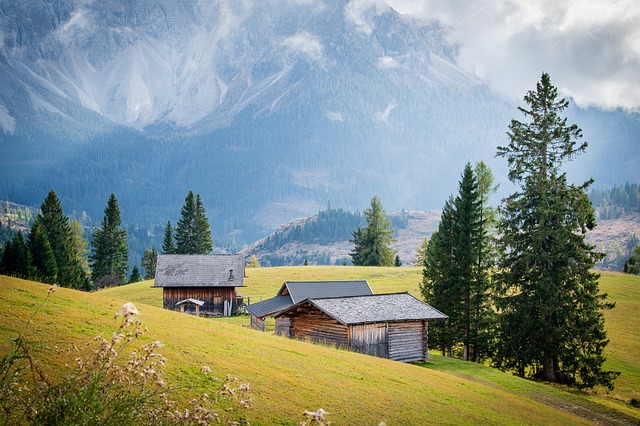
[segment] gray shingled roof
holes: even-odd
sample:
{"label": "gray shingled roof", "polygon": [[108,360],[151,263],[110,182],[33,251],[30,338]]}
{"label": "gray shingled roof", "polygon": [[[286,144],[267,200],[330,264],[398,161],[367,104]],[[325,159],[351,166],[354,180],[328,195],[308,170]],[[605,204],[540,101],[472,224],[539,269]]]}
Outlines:
{"label": "gray shingled roof", "polygon": [[288,296],[279,296],[259,302],[246,306],[246,310],[252,315],[259,318],[272,314],[281,310],[293,304],[291,297],[287,295]]}
{"label": "gray shingled roof", "polygon": [[155,287],[237,287],[244,286],[244,259],[242,255],[158,255],[155,282]]}
{"label": "gray shingled roof", "polygon": [[344,325],[384,322],[393,322],[411,320],[421,320],[444,319],[449,317],[408,293],[395,293],[364,296],[316,299],[309,299],[298,303],[280,312],[277,317],[305,303],[309,303]]}
{"label": "gray shingled roof", "polygon": [[288,281],[283,284],[276,297],[253,304],[246,307],[247,311],[252,315],[256,317],[262,317],[270,315],[296,303],[309,298],[324,298],[350,296],[372,295],[372,292],[368,283],[366,280],[346,280],[344,281]]}
{"label": "gray shingled roof", "polygon": [[352,296],[361,296],[373,294],[367,280],[346,280],[342,281],[286,281],[278,293],[279,296],[289,294],[294,304],[309,298],[326,298]]}

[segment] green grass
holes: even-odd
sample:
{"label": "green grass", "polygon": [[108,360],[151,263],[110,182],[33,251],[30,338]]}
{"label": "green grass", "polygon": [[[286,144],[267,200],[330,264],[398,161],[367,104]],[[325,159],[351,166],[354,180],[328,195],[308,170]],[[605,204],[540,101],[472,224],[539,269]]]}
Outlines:
{"label": "green grass", "polygon": [[[125,301],[133,301],[141,312],[140,318],[149,329],[142,341],[158,340],[165,345],[161,351],[169,360],[165,372],[167,381],[178,387],[201,387],[203,382],[198,371],[207,364],[220,376],[231,374],[252,384],[254,405],[249,414],[253,424],[297,424],[304,410],[315,410],[321,407],[331,413],[329,417],[335,424],[407,424],[588,424],[592,422],[629,424],[640,423],[640,411],[622,403],[638,393],[640,381],[638,374],[639,343],[635,325],[640,317],[640,279],[607,273],[602,279],[602,287],[619,306],[606,314],[607,326],[611,343],[607,349],[608,367],[623,371],[613,394],[570,392],[562,387],[528,381],[487,367],[433,355],[430,363],[423,366],[404,364],[266,334],[220,320],[199,318],[161,309],[161,290],[150,288],[150,281],[89,294],[59,288],[43,305],[48,286],[0,276],[0,351],[4,354],[9,348],[9,339],[24,328],[26,321],[38,306],[42,305],[33,322],[30,338],[45,343],[48,348],[64,347],[71,342],[84,343],[99,333],[110,336],[117,324],[113,316]],[[246,287],[240,291],[253,299],[272,297],[284,280],[367,279],[375,292],[406,291],[416,294],[421,275],[419,268],[285,267],[247,269]],[[55,372],[73,361],[74,353],[55,353],[41,346],[42,363]]]}

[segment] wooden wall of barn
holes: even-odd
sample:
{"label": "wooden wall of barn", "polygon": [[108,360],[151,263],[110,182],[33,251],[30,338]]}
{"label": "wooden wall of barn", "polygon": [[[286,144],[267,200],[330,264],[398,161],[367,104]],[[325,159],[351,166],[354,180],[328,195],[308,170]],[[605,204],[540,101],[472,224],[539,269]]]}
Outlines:
{"label": "wooden wall of barn", "polygon": [[413,321],[411,322],[394,322],[388,324],[389,358],[398,361],[406,362],[421,361],[428,361],[427,335],[428,329],[427,321]]}
{"label": "wooden wall of barn", "polygon": [[291,338],[306,340],[310,340],[314,342],[334,345],[341,348],[347,348],[348,344],[348,331],[347,326],[341,324],[337,321],[311,305],[305,305],[303,304],[283,316],[278,318],[279,328],[277,324],[277,329],[280,334],[286,335],[286,322],[282,319],[289,318],[289,324],[288,331]]}
{"label": "wooden wall of barn", "polygon": [[205,302],[200,309],[201,315],[224,315],[225,311],[224,303],[231,304],[231,313],[236,309],[235,292],[235,287],[163,287],[163,305],[165,309],[176,310],[180,310],[176,303],[185,299],[191,298]]}
{"label": "wooden wall of barn", "polygon": [[389,358],[388,331],[388,327],[386,323],[375,323],[371,324],[366,324],[350,326],[349,347],[353,351],[379,357]]}

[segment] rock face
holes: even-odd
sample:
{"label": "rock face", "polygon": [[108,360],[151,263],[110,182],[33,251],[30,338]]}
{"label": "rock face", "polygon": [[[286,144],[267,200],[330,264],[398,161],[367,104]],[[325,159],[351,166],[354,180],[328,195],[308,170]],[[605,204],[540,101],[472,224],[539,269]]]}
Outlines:
{"label": "rock face", "polygon": [[[516,104],[494,95],[477,79],[457,66],[456,47],[447,43],[446,29],[436,23],[420,22],[399,14],[382,2],[351,0],[179,0],[0,0],[0,194],[10,200],[35,207],[53,187],[69,209],[100,218],[106,197],[114,191],[131,224],[158,225],[175,216],[189,188],[201,194],[217,234],[247,244],[292,219],[315,214],[330,202],[349,211],[363,210],[373,195],[381,197],[387,211],[439,209],[455,190],[465,163],[485,160],[499,183],[506,182],[506,163],[494,159],[497,146],[505,143],[509,121],[518,115]],[[574,163],[581,169],[575,180],[593,178],[605,187],[637,178],[639,121],[636,113],[572,110],[590,145],[587,156]]]}
{"label": "rock face", "polygon": [[[223,126],[244,110],[261,111],[274,109],[288,96],[299,96],[303,87],[313,86],[323,97],[341,96],[329,87],[380,74],[395,81],[396,86],[407,86],[410,80],[421,80],[422,84],[462,88],[477,86],[478,82],[455,65],[451,50],[440,38],[440,28],[419,25],[403,19],[390,8],[357,8],[343,1],[309,2],[284,2],[272,0],[258,2],[194,0],[190,1],[157,0],[57,1],[36,0],[25,2],[5,0],[0,5],[0,20],[3,38],[2,53],[3,83],[22,93],[26,105],[14,105],[6,95],[1,102],[10,113],[25,107],[63,112],[56,104],[65,100],[100,114],[117,123],[141,128],[153,124],[164,124],[187,129],[198,125]],[[339,108],[326,108],[327,119],[340,121],[350,118]],[[389,102],[379,110],[379,120],[387,120],[397,101]]]}

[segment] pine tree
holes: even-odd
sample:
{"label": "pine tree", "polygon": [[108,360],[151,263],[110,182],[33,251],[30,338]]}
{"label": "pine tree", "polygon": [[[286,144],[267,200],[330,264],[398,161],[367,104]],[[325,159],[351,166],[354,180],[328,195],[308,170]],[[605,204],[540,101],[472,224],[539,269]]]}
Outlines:
{"label": "pine tree", "polygon": [[367,224],[365,228],[358,228],[352,232],[353,239],[349,241],[354,243],[355,247],[350,254],[354,265],[359,266],[393,266],[395,263],[395,257],[396,253],[390,246],[395,240],[393,236],[395,231],[390,229],[391,221],[386,215],[385,211],[379,198],[374,196],[371,201],[371,205],[369,209],[365,210],[365,216]]}
{"label": "pine tree", "polygon": [[31,271],[29,274],[29,278],[46,283],[55,283],[57,279],[57,273],[58,271],[55,257],[40,218],[38,216],[32,227],[29,235],[28,246],[28,250],[30,254]]}
{"label": "pine tree", "polygon": [[205,211],[199,193],[196,197],[193,192],[189,191],[181,211],[181,217],[177,224],[175,236],[177,254],[207,254],[211,252],[212,248],[211,236],[208,221],[205,215]]}
{"label": "pine tree", "polygon": [[443,355],[453,356],[453,346],[461,340],[458,324],[459,320],[462,316],[458,293],[453,249],[454,241],[454,201],[452,197],[444,204],[438,228],[432,235],[427,250],[423,272],[423,281],[420,286],[422,295],[425,300],[439,310],[447,314],[449,319],[442,321],[436,321],[429,325],[429,340],[432,345],[439,348]]}
{"label": "pine tree", "polygon": [[640,275],[640,245],[636,245],[629,258],[625,262],[623,268],[623,272],[629,274]]}
{"label": "pine tree", "polygon": [[89,260],[90,265],[92,269],[92,279],[98,288],[108,286],[117,286],[125,283],[127,268],[128,270],[128,257],[127,234],[126,230],[120,228],[121,224],[120,210],[118,204],[115,194],[112,193],[108,201],[104,211],[105,215],[102,222],[101,227],[96,229],[93,233],[92,246],[92,253]]}
{"label": "pine tree", "polygon": [[129,278],[128,283],[135,283],[141,281],[142,279],[139,269],[137,266],[138,265],[134,265],[132,269],[131,274]]}
{"label": "pine tree", "polygon": [[162,246],[162,250],[163,254],[176,254],[175,242],[175,238],[171,223],[169,220],[165,228],[165,233]]}
{"label": "pine tree", "polygon": [[206,216],[206,212],[199,194],[196,194],[196,220],[197,252],[199,254],[207,254],[211,252],[213,248],[209,223]]}
{"label": "pine tree", "polygon": [[62,208],[56,193],[51,189],[40,208],[39,218],[46,232],[48,240],[55,257],[58,272],[57,275],[57,284],[63,287],[69,287],[77,289],[88,289],[88,280],[80,262],[78,254],[73,244],[73,233],[67,217],[63,215]]}
{"label": "pine tree", "polygon": [[518,108],[528,121],[511,120],[508,146],[498,148],[498,155],[507,159],[509,167],[509,179],[520,187],[520,191],[513,194],[503,201],[500,225],[502,252],[500,282],[500,345],[496,360],[499,367],[516,371],[520,376],[531,374],[548,381],[572,383],[580,387],[588,388],[599,384],[612,388],[617,373],[602,370],[603,351],[607,343],[602,310],[614,306],[605,302],[606,294],[599,294],[598,275],[589,270],[601,256],[585,240],[585,233],[596,225],[594,211],[586,193],[591,180],[579,186],[569,185],[565,173],[560,172],[562,164],[586,150],[587,143],[577,144],[582,135],[577,125],[567,125],[567,119],[559,116],[569,103],[564,99],[558,100],[557,88],[552,85],[548,74],[544,73],[535,91],[529,91],[524,99],[530,109]]}
{"label": "pine tree", "polygon": [[145,274],[144,278],[147,280],[154,279],[155,277],[157,261],[158,254],[154,246],[152,248],[144,251],[142,262],[142,266],[145,270]]}
{"label": "pine tree", "polygon": [[11,240],[7,241],[0,263],[0,272],[5,275],[28,279],[30,271],[30,260],[28,256],[28,251],[22,232],[17,232]]}
{"label": "pine tree", "polygon": [[492,312],[487,264],[481,260],[485,258],[487,242],[485,224],[483,219],[481,199],[477,179],[469,162],[465,167],[459,187],[459,195],[445,205],[441,222],[438,230],[433,236],[427,252],[427,259],[423,276],[423,295],[427,301],[448,314],[450,318],[447,323],[435,327],[446,328],[440,332],[445,338],[447,352],[452,353],[453,346],[461,346],[461,357],[465,360],[477,361],[485,359],[490,355]]}

